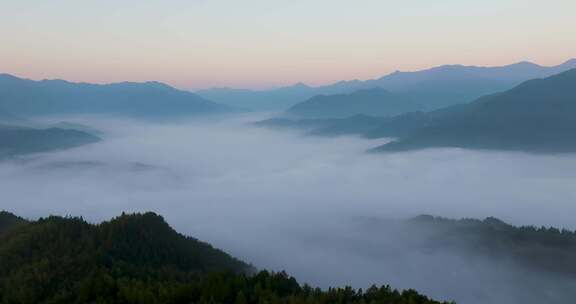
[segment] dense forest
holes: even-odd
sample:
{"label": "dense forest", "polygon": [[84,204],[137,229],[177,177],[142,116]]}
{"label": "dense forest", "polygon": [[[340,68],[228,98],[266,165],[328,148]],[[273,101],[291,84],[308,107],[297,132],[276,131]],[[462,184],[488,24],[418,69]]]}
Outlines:
{"label": "dense forest", "polygon": [[286,273],[257,272],[253,267],[203,242],[177,233],[158,215],[152,213],[123,215],[109,221],[98,224],[90,224],[81,218],[52,216],[34,221],[28,221],[6,212],[0,212],[0,304],[15,303],[376,303],[415,304],[438,303],[412,290],[399,291],[386,286],[356,290],[348,287],[323,290],[300,284]]}

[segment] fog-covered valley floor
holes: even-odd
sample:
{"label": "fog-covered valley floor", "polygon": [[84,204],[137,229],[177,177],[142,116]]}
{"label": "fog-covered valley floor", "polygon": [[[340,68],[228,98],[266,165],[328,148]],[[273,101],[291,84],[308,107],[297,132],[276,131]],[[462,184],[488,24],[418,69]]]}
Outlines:
{"label": "fog-covered valley floor", "polygon": [[249,126],[257,117],[240,117],[208,122],[152,123],[119,119],[65,118],[102,130],[104,142],[61,152],[30,156],[0,163],[0,208],[31,218],[52,214],[81,216],[95,222],[126,212],[151,210],[162,214],[176,230],[209,242],[261,268],[286,271],[305,282],[323,287],[349,284],[365,288],[372,284],[389,284],[397,288],[412,288],[438,299],[457,300],[461,303],[507,303],[562,300],[564,295],[572,292],[574,280],[545,276],[516,267],[509,261],[465,257],[448,252],[432,253],[409,249],[398,232],[365,224],[376,219],[404,219],[423,214],[429,214],[454,218],[494,216],[515,225],[541,225],[575,229],[576,156],[470,151],[455,149],[441,149],[389,154],[366,154],[366,150],[383,142],[350,137],[336,138],[304,137],[295,132],[276,131]]}

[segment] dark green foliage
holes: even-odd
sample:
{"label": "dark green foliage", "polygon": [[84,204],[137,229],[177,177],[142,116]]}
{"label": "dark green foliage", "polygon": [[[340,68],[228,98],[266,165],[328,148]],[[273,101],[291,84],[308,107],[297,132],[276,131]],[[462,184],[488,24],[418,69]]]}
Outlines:
{"label": "dark green foliage", "polygon": [[4,234],[8,233],[10,230],[15,228],[21,225],[26,223],[26,220],[23,219],[15,215],[5,211],[0,211],[0,238]]}
{"label": "dark green foliage", "polygon": [[[293,278],[283,272],[271,273],[264,271],[254,274],[252,267],[203,242],[180,235],[167,225],[161,217],[153,213],[124,215],[98,225],[92,225],[79,218],[50,217],[33,222],[26,222],[6,213],[0,213],[0,224],[13,227],[0,239],[0,303],[185,303],[375,303],[414,304],[438,303],[412,290],[400,292],[387,287],[372,287],[364,292],[347,287],[323,291],[306,285],[302,286]],[[21,224],[14,225],[14,220]]]}

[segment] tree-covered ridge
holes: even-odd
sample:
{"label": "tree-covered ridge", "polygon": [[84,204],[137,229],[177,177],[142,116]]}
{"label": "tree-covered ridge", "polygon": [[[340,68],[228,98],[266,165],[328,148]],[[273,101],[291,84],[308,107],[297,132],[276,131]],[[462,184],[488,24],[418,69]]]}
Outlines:
{"label": "tree-covered ridge", "polygon": [[18,224],[14,224],[14,216],[3,211],[0,215],[0,227],[12,227],[0,230],[6,233],[0,236],[0,303],[242,303],[392,303],[396,304],[429,303],[438,303],[411,290],[400,292],[387,287],[372,287],[365,292],[347,287],[325,291],[301,285],[293,278],[284,273],[270,273],[265,271],[255,274],[253,267],[232,257],[226,253],[198,240],[178,234],[159,216],[152,213],[124,215],[96,225],[88,223],[81,218],[52,216],[34,221],[18,220]]}
{"label": "tree-covered ridge", "polygon": [[0,237],[4,234],[20,225],[27,223],[25,222],[27,221],[15,215],[5,211],[0,211]]}
{"label": "tree-covered ridge", "polygon": [[541,227],[527,226],[517,227],[506,223],[496,218],[490,217],[483,220],[471,219],[456,220],[429,216],[421,216],[406,222],[409,226],[416,229],[410,230],[414,237],[419,238],[426,248],[433,250],[448,250],[487,257],[502,258],[507,258],[523,266],[540,271],[547,271],[576,277],[576,232],[568,230],[549,227]]}

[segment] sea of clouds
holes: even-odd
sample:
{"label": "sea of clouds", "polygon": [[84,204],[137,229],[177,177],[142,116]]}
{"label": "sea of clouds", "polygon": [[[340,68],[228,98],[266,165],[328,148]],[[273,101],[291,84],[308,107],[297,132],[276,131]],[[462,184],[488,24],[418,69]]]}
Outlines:
{"label": "sea of clouds", "polygon": [[[461,303],[514,303],[561,302],[575,282],[518,269],[508,262],[465,257],[448,252],[431,254],[407,249],[395,233],[365,228],[360,219],[404,219],[423,214],[460,218],[465,217],[482,218],[494,216],[515,225],[542,225],[576,229],[576,156],[438,149],[388,154],[369,154],[364,151],[386,141],[351,137],[327,138],[304,136],[298,133],[253,127],[248,123],[258,118],[246,116],[216,120],[170,123],[148,122],[98,117],[66,118],[95,128],[103,132],[101,143],[69,150],[23,157],[0,163],[0,208],[28,218],[35,218],[50,214],[82,216],[89,221],[98,222],[125,212],[152,211],[160,213],[178,231],[209,242],[261,268],[288,271],[302,281],[321,286],[348,285],[365,288],[372,284],[389,284],[398,288],[412,288],[439,299],[457,300]],[[548,288],[549,292],[538,291],[537,286]]]}

